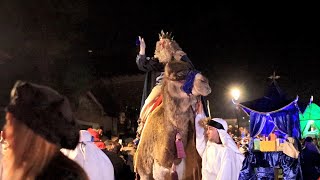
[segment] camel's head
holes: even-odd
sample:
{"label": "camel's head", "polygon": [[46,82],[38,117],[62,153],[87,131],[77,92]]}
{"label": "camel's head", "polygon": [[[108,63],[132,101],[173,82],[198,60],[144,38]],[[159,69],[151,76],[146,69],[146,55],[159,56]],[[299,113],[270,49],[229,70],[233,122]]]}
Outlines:
{"label": "camel's head", "polygon": [[165,77],[170,80],[173,81],[178,81],[180,84],[181,89],[180,87],[182,93],[189,95],[191,94],[195,96],[206,96],[211,93],[211,89],[207,78],[199,72],[195,70],[193,70],[190,64],[182,61],[172,61],[167,64],[165,68]]}
{"label": "camel's head", "polygon": [[180,81],[185,80],[188,74],[192,69],[191,65],[189,63],[181,61],[172,61],[168,63],[167,63],[165,67],[165,77],[172,81]]}
{"label": "camel's head", "polygon": [[211,87],[209,86],[209,82],[207,78],[203,75],[201,73],[197,73],[195,76],[193,84],[192,93],[194,96],[198,96],[200,95],[202,96],[206,96],[210,94],[211,92]]}

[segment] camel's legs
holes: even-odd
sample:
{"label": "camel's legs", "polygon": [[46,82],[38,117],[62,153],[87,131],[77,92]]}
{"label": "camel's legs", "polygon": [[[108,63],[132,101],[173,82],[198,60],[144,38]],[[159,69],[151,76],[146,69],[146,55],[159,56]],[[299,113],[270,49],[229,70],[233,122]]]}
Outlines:
{"label": "camel's legs", "polygon": [[163,167],[159,164],[156,162],[154,162],[153,167],[153,178],[156,180],[167,180],[170,175],[170,169],[168,169],[164,167]]}
{"label": "camel's legs", "polygon": [[179,179],[183,179],[181,178],[184,177],[184,174],[183,174],[185,171],[186,170],[185,165],[185,159],[181,159],[183,160],[176,166],[176,169],[178,176]]}
{"label": "camel's legs", "polygon": [[152,180],[153,179],[151,175],[145,174],[139,174],[140,178],[140,180]]}

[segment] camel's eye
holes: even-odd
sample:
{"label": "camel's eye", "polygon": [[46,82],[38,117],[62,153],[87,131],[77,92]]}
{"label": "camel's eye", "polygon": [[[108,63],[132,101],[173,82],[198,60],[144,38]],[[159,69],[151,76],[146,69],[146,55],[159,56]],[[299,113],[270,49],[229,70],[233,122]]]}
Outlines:
{"label": "camel's eye", "polygon": [[199,80],[202,82],[205,83],[207,82],[206,79],[203,78]]}
{"label": "camel's eye", "polygon": [[186,76],[185,72],[181,71],[177,73],[177,77],[178,79],[182,79]]}

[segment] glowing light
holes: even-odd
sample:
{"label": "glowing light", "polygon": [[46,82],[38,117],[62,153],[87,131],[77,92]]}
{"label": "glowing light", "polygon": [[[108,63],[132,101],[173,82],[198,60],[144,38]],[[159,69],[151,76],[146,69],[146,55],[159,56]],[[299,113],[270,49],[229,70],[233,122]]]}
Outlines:
{"label": "glowing light", "polygon": [[234,100],[238,100],[240,96],[240,90],[236,88],[235,88],[231,90],[231,94]]}

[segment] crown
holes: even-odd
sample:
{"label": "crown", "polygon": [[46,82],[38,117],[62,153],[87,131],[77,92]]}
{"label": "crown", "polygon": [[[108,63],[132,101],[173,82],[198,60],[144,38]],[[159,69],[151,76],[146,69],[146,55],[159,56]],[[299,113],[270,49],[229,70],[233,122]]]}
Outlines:
{"label": "crown", "polygon": [[159,39],[161,40],[162,39],[166,39],[173,40],[174,36],[172,36],[172,32],[168,33],[170,32],[166,32],[166,34],[162,29],[160,34],[159,32]]}

